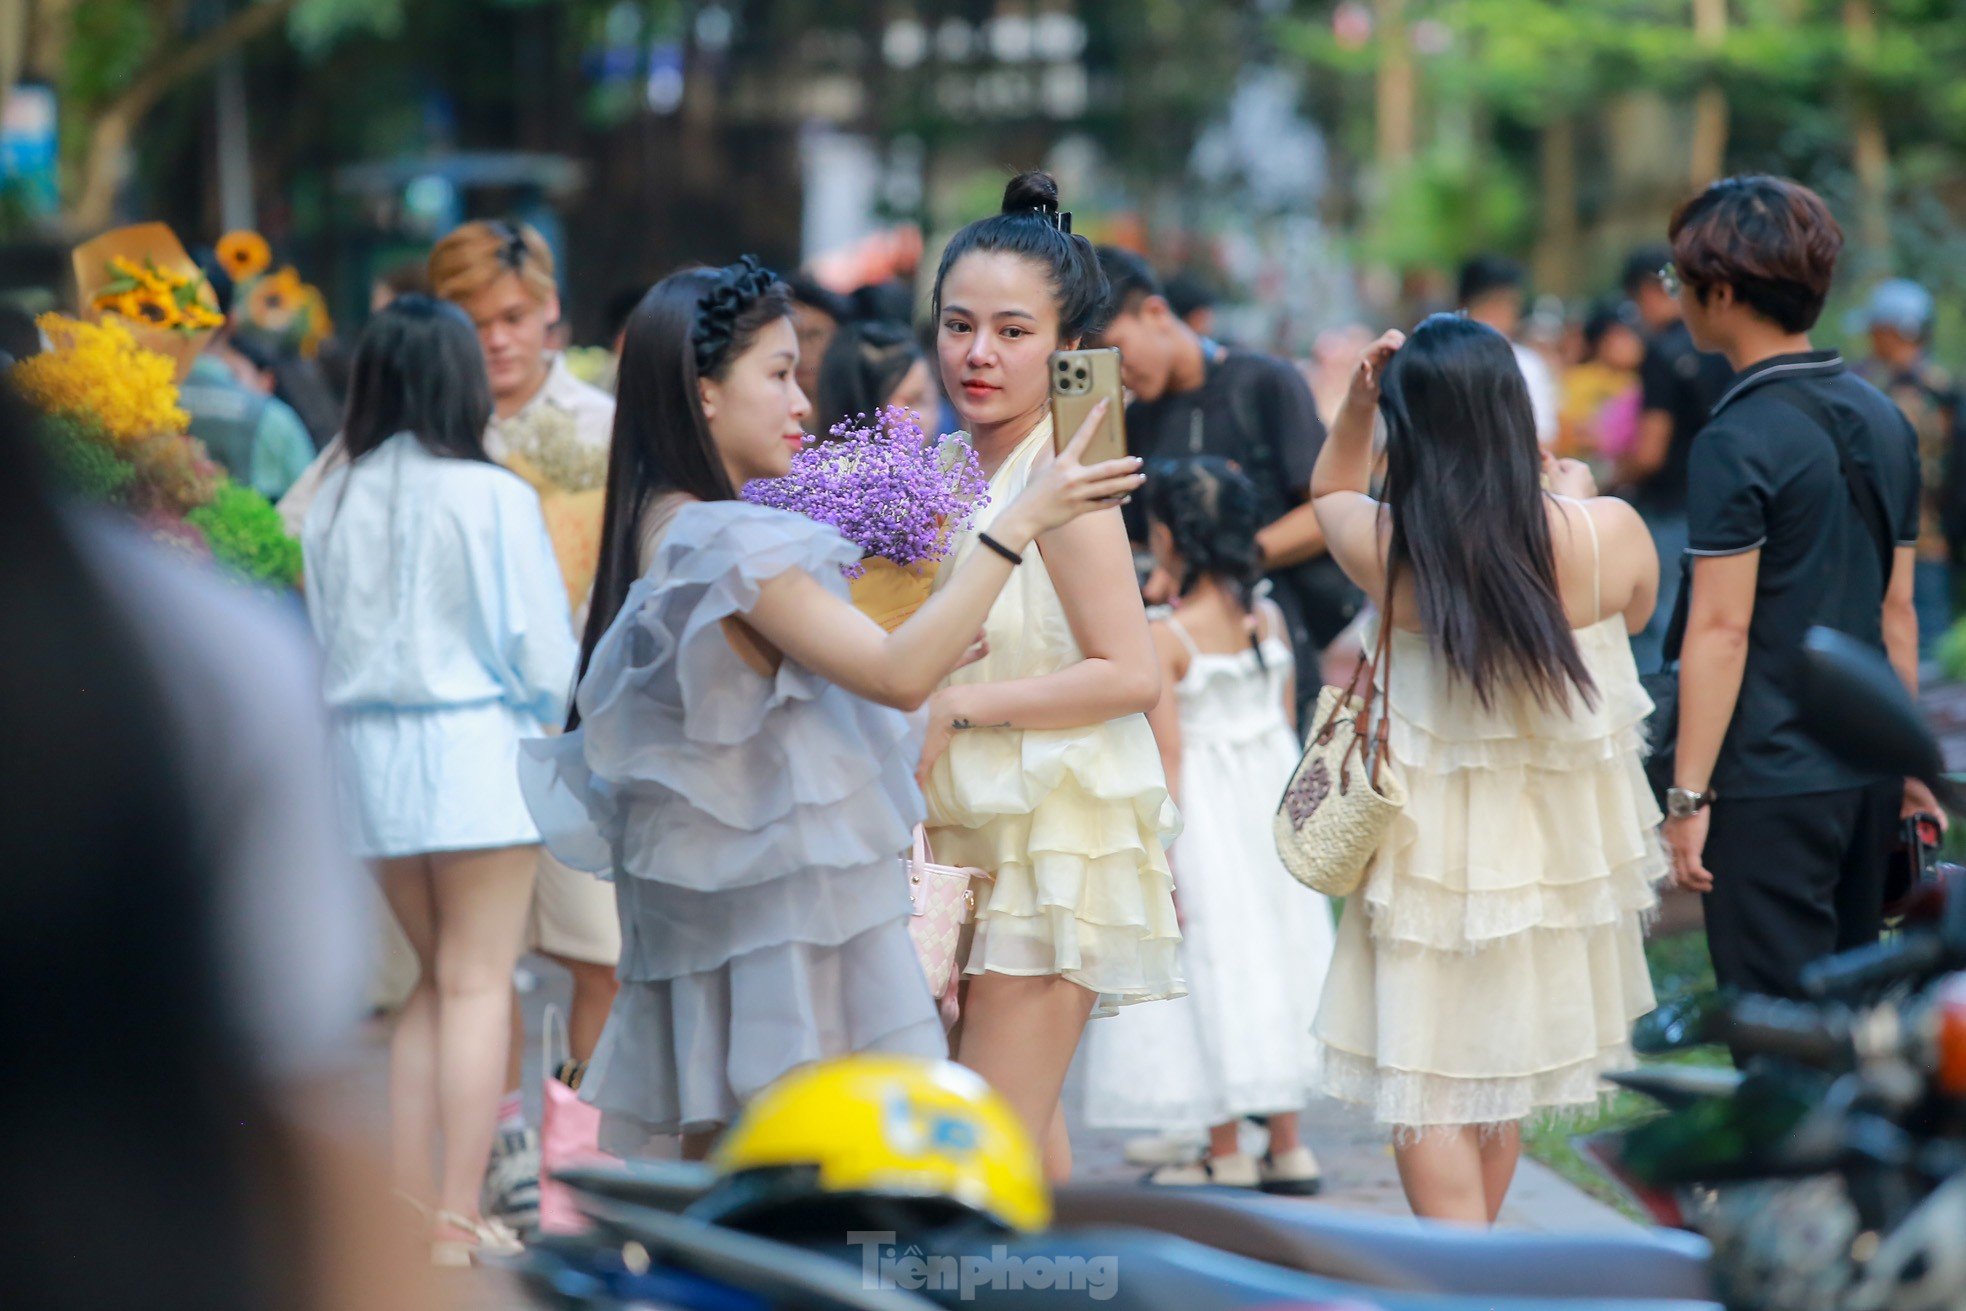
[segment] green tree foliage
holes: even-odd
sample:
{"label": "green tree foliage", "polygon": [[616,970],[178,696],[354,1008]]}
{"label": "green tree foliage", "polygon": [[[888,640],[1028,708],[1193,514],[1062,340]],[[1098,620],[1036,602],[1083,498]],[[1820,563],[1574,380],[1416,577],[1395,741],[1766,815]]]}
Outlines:
{"label": "green tree foliage", "polygon": [[79,0],[70,11],[71,30],[65,43],[65,57],[61,72],[61,92],[70,105],[91,106],[108,100],[138,73],[158,43],[170,33],[170,17],[156,6],[124,0]]}
{"label": "green tree foliage", "polygon": [[1527,238],[1531,206],[1527,190],[1514,171],[1496,169],[1464,151],[1435,147],[1385,179],[1385,193],[1377,218],[1360,234],[1359,252],[1375,262],[1397,268],[1431,265],[1450,266],[1484,251],[1517,247]]}
{"label": "green tree foliage", "polygon": [[288,21],[288,31],[297,48],[311,55],[322,54],[344,38],[358,34],[394,38],[400,35],[403,25],[405,0],[302,0]]}
{"label": "green tree foliage", "polygon": [[[1958,276],[1958,237],[1966,228],[1966,25],[1963,0],[1877,0],[1851,7],[1842,0],[1730,0],[1725,37],[1707,45],[1696,39],[1688,0],[1405,0],[1405,22],[1420,64],[1422,156],[1430,143],[1479,159],[1471,182],[1502,197],[1461,196],[1473,213],[1509,213],[1507,196],[1533,192],[1538,178],[1537,133],[1556,118],[1576,118],[1585,143],[1601,142],[1628,95],[1652,95],[1677,109],[1704,85],[1719,85],[1730,105],[1726,169],[1787,172],[1819,188],[1849,217],[1858,206],[1853,173],[1853,107],[1864,102],[1879,110],[1890,158],[1893,265],[1941,285]],[[1370,219],[1398,230],[1398,240],[1380,243],[1422,262],[1444,263],[1466,245],[1466,235],[1449,215],[1424,232],[1427,204],[1412,212],[1413,188],[1440,195],[1441,162],[1424,158],[1400,176],[1380,179]],[[1364,88],[1372,82],[1384,54],[1377,31],[1359,41],[1355,5],[1349,41],[1338,37],[1338,3],[1300,5],[1279,29],[1287,49],[1327,76]],[[1339,137],[1370,177],[1370,95],[1353,95]],[[1603,204],[1603,160],[1587,153],[1579,205]],[[1853,38],[1852,11],[1867,11],[1875,36]],[[1516,248],[1527,251],[1537,235],[1519,226]]]}

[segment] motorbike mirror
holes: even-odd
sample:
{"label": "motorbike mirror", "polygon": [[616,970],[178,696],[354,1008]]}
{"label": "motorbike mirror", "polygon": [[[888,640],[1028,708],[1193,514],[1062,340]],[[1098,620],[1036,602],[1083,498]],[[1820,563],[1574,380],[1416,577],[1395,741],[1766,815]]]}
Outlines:
{"label": "motorbike mirror", "polygon": [[1653,1011],[1639,1019],[1633,1026],[1632,1047],[1640,1055],[1661,1055],[1717,1041],[1718,1023],[1724,1015],[1728,997],[1713,991],[1707,991],[1665,1001]]}
{"label": "motorbike mirror", "polygon": [[1800,704],[1803,727],[1849,765],[1886,774],[1915,776],[1935,786],[1944,783],[1942,751],[1907,690],[1885,656],[1867,644],[1835,630],[1820,626],[1811,628],[1804,639],[1800,660]]}
{"label": "motorbike mirror", "polygon": [[1628,1071],[1609,1072],[1605,1077],[1616,1085],[1647,1096],[1669,1109],[1679,1109],[1712,1099],[1733,1096],[1739,1089],[1743,1076],[1737,1069],[1657,1064]]}
{"label": "motorbike mirror", "polygon": [[1955,963],[1966,963],[1966,876],[1954,875],[1943,880],[1944,907],[1941,917],[1939,931],[1940,938]]}

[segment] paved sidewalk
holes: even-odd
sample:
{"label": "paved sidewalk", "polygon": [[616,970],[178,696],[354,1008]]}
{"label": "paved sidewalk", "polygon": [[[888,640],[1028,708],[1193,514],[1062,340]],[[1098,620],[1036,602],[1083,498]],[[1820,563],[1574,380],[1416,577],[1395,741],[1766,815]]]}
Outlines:
{"label": "paved sidewalk", "polygon": [[[1410,1221],[1386,1135],[1356,1109],[1322,1100],[1305,1109],[1302,1128],[1324,1168],[1325,1190],[1303,1205],[1340,1207]],[[1553,1232],[1598,1232],[1635,1229],[1633,1222],[1585,1194],[1539,1164],[1524,1159],[1500,1221],[1504,1228]],[[1076,1065],[1067,1087],[1067,1112],[1072,1131],[1077,1179],[1088,1183],[1135,1180],[1145,1172],[1124,1160],[1124,1145],[1131,1134],[1087,1129],[1079,1112],[1080,1077]],[[522,980],[532,985],[523,995],[527,1024],[525,1091],[529,1119],[537,1124],[540,1101],[540,1039],[544,1009],[549,1004],[566,1008],[567,977],[550,964],[530,957],[522,962]],[[459,1311],[531,1311],[534,1305],[509,1278],[496,1272],[474,1271],[460,1279]],[[386,1085],[386,1022],[377,1022],[369,1033],[367,1065],[358,1090],[363,1105],[349,1110],[382,1122]]]}
{"label": "paved sidewalk", "polygon": [[[1329,1205],[1399,1217],[1408,1215],[1386,1134],[1357,1109],[1321,1099],[1304,1111],[1303,1130],[1326,1174],[1324,1191],[1307,1205]],[[1504,1227],[1544,1231],[1600,1231],[1633,1228],[1634,1223],[1532,1160],[1524,1159],[1500,1221]],[[1075,1178],[1087,1182],[1115,1182],[1138,1179],[1145,1172],[1124,1160],[1124,1145],[1131,1134],[1086,1128],[1080,1110],[1080,1071],[1076,1065],[1067,1086],[1066,1109],[1074,1146]],[[538,1115],[541,1016],[548,1003],[566,1007],[566,976],[546,962],[529,959],[521,967],[535,986],[525,994],[528,1038],[525,1056],[527,1111],[536,1124]]]}
{"label": "paved sidewalk", "polygon": [[[1324,1189],[1306,1205],[1327,1205],[1405,1219],[1411,1217],[1400,1187],[1388,1135],[1360,1109],[1321,1098],[1306,1108],[1301,1119],[1302,1134],[1318,1157],[1324,1173]],[[1543,1166],[1524,1157],[1500,1220],[1502,1228],[1551,1232],[1601,1232],[1637,1229],[1636,1223],[1588,1195]],[[1133,1134],[1085,1128],[1079,1111],[1077,1067],[1067,1087],[1067,1109],[1074,1150],[1074,1178],[1083,1182],[1117,1182],[1137,1179],[1146,1172],[1124,1160],[1124,1144]]]}

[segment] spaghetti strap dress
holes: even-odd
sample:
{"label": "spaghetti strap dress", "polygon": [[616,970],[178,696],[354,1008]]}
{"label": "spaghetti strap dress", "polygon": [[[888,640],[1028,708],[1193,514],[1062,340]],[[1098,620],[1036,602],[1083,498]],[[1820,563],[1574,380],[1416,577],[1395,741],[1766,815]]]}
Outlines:
{"label": "spaghetti strap dress", "polygon": [[[927,790],[930,845],[938,862],[984,869],[994,877],[977,883],[974,933],[964,969],[966,974],[1060,975],[1098,994],[1095,1014],[1110,1015],[1122,1004],[1184,995],[1166,846],[1180,830],[1147,717],[1137,713],[1097,724],[1058,730],[976,729],[959,732],[931,772]],[[1040,550],[1031,546],[986,618],[987,656],[950,676],[949,686],[1041,677],[1084,661]],[[1051,445],[1052,423],[1046,417],[1009,456],[989,484],[990,505],[1000,510],[1016,498]],[[981,523],[957,535],[945,581],[976,548]]]}
{"label": "spaghetti strap dress", "polygon": [[[1394,629],[1390,653],[1390,755],[1402,771],[1410,797],[1345,910],[1315,1024],[1322,1092],[1371,1108],[1377,1120],[1404,1129],[1513,1122],[1544,1108],[1588,1105],[1600,1098],[1604,1071],[1629,1067],[1631,1024],[1655,1005],[1641,937],[1669,864],[1656,830],[1662,818],[1643,773],[1643,723],[1653,706],[1640,684],[1622,615],[1611,614],[1573,632],[1597,691],[1594,703],[1576,695],[1553,707],[1505,690],[1486,708],[1420,634]],[[1596,525],[1585,515],[1593,544],[1594,613],[1601,613]]]}
{"label": "spaghetti strap dress", "polygon": [[556,858],[614,881],[623,934],[618,993],[580,1093],[603,1111],[601,1147],[618,1155],[645,1155],[656,1137],[728,1124],[755,1093],[794,1067],[824,1057],[868,1050],[946,1059],[947,1043],[906,927],[911,907],[901,855],[924,808],[913,775],[921,734],[904,714],[857,697],[788,659],[769,677],[742,661],[723,626],[755,606],[763,582],[802,569],[844,600],[848,589],[840,568],[862,554],[832,528],[786,512],[734,501],[684,504],[668,522],[650,566],[595,649],[575,697],[583,722],[561,737],[527,743],[520,779],[531,814]]}
{"label": "spaghetti strap dress", "polygon": [[1087,1032],[1084,1115],[1089,1125],[1108,1129],[1188,1131],[1256,1115],[1296,1112],[1311,1100],[1317,1055],[1310,1031],[1333,946],[1333,920],[1327,899],[1296,884],[1277,857],[1271,829],[1277,799],[1288,785],[1301,751],[1283,708],[1294,659],[1281,614],[1266,604],[1270,628],[1257,647],[1231,653],[1203,652],[1172,613],[1162,619],[1190,654],[1188,671],[1174,687],[1181,727],[1181,806],[1185,828],[1172,850],[1184,930],[1182,949],[1190,996],[1163,1005],[1131,1008]]}

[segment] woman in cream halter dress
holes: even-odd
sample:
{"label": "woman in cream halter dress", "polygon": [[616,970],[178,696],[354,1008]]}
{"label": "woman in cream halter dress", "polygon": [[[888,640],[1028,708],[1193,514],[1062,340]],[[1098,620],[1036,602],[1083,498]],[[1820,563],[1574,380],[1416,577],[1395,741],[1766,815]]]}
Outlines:
{"label": "woman in cream halter dress", "polygon": [[[1079,727],[1053,730],[975,729],[957,733],[931,772],[927,786],[930,844],[939,863],[980,867],[995,877],[977,883],[975,927],[964,974],[1059,975],[1099,995],[1095,1014],[1111,1014],[1117,1005],[1181,995],[1177,928],[1165,847],[1178,833],[1178,821],[1144,714]],[[992,608],[985,629],[990,653],[949,677],[949,685],[997,682],[1051,674],[1083,659],[1041,552],[1031,548]],[[1018,496],[1037,461],[1051,451],[1053,427],[1047,417],[1019,444],[990,481],[990,506],[1006,505]],[[975,529],[959,534],[950,563],[957,565],[980,546],[975,533],[988,531],[988,509]]]}
{"label": "woman in cream halter dress", "polygon": [[[981,869],[954,1054],[998,1089],[1044,1149],[1046,1172],[1055,1182],[1070,1175],[1070,1149],[1059,1108],[1066,1076],[1089,1017],[1123,1004],[1180,994],[1178,932],[1164,847],[1177,824],[1146,713],[1159,701],[1161,675],[1118,509],[1082,517],[1016,553],[997,539],[998,508],[1051,468],[1050,379],[1054,352],[1075,347],[1105,319],[1110,288],[1089,240],[1072,232],[1051,177],[1033,172],[1010,181],[1001,211],[960,228],[945,246],[932,291],[940,378],[992,483],[979,526],[954,541],[955,565],[987,553],[1013,557],[1016,566],[985,621],[986,650],[979,661],[957,671],[931,699],[921,767],[935,859]],[[1090,442],[1110,403],[1102,401],[1070,440]]]}

